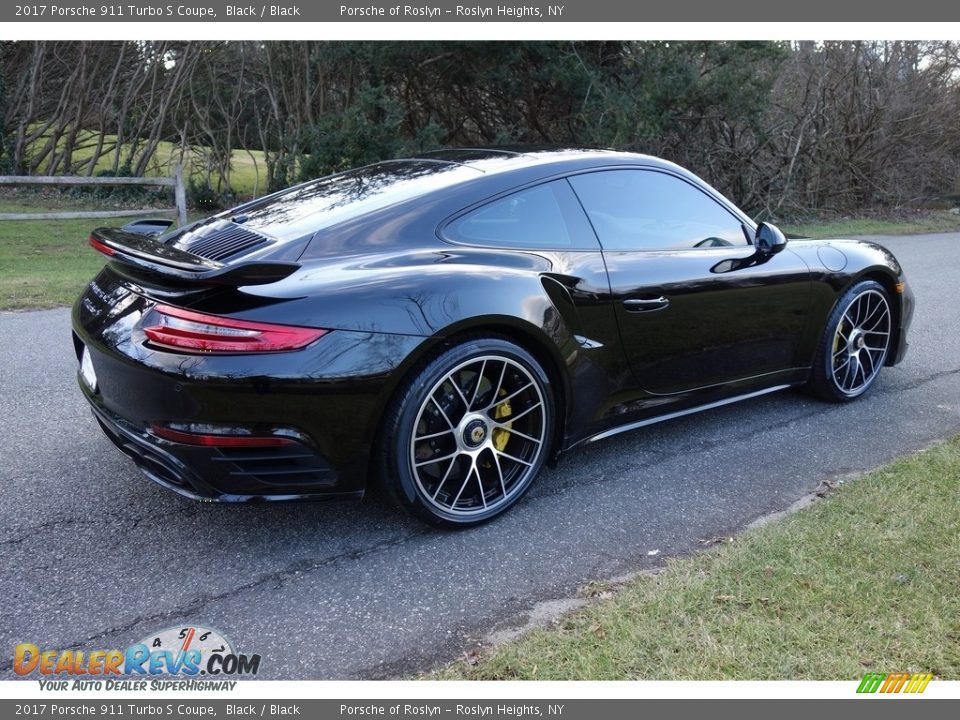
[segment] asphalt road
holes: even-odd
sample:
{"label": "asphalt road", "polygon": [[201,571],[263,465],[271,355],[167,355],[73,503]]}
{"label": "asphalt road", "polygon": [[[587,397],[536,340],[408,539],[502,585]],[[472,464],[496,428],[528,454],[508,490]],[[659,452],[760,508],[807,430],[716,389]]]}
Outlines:
{"label": "asphalt road", "polygon": [[523,622],[537,601],[573,596],[584,582],[648,567],[669,556],[701,547],[698,540],[731,534],[760,516],[785,508],[825,480],[858,472],[960,431],[960,234],[882,239],[901,259],[919,302],[906,363],[884,371],[871,396],[848,406],[832,406],[791,391],[662,424],[597,443],[563,459],[558,469],[545,471],[528,497],[500,520],[477,529],[452,533],[431,530],[389,507],[368,504],[223,506],[194,504],[150,483],[101,435],[76,386],[67,310],[0,314],[0,598],[0,677],[12,676],[12,647],[28,641],[46,648],[119,649],[167,626],[201,624],[221,630],[240,652],[262,654],[261,679],[379,678],[406,675],[455,657],[494,628]]}

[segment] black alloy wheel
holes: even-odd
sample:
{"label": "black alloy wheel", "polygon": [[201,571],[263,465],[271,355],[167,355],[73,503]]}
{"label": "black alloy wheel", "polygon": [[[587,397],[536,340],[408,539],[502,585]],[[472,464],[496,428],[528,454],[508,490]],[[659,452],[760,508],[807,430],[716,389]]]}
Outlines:
{"label": "black alloy wheel", "polygon": [[520,346],[500,338],[476,338],[445,351],[407,382],[396,399],[384,425],[382,468],[390,494],[417,516],[435,525],[456,526],[475,525],[497,516],[516,503],[529,488],[545,460],[553,423],[554,405],[548,377],[536,359]]}
{"label": "black alloy wheel", "polygon": [[827,323],[809,383],[810,389],[821,398],[837,402],[846,402],[861,396],[873,386],[887,358],[893,331],[893,316],[888,294],[881,284],[868,279],[853,285],[839,299]]}

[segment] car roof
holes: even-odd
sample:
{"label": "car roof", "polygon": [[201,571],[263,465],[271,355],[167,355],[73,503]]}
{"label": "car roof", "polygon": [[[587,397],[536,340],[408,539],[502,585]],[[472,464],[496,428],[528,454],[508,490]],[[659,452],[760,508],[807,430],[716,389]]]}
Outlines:
{"label": "car roof", "polygon": [[621,152],[609,149],[598,149],[556,146],[524,146],[508,146],[440,149],[393,161],[398,162],[434,161],[467,166],[486,174],[494,173],[546,165],[566,163],[587,164],[591,161],[610,162],[639,162],[649,165],[677,167],[671,163],[655,157],[636,153]]}
{"label": "car roof", "polygon": [[426,195],[447,196],[478,187],[473,183],[480,183],[487,195],[510,188],[505,178],[523,184],[570,171],[615,165],[642,165],[689,174],[666,160],[638,154],[596,149],[544,147],[509,147],[459,148],[433,151],[410,157],[384,161],[309,181],[234,209],[230,214],[243,214],[245,227],[279,240],[296,238],[396,205],[413,202],[419,208]]}

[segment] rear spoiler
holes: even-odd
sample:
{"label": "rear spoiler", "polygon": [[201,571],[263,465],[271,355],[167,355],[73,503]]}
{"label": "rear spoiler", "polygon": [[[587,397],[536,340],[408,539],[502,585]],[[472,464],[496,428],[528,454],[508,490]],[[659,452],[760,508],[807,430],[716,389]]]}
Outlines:
{"label": "rear spoiler", "polygon": [[114,228],[96,228],[90,235],[89,242],[92,247],[113,260],[149,274],[190,284],[213,285],[254,285],[271,283],[284,279],[300,267],[298,263],[282,262],[242,262],[237,264],[225,265],[156,241],[151,237]]}

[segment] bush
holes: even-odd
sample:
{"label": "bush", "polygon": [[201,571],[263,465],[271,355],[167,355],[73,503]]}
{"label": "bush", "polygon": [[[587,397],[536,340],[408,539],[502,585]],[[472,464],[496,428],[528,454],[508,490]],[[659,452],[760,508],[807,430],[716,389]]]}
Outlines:
{"label": "bush", "polygon": [[233,193],[221,193],[212,188],[209,183],[195,178],[190,178],[188,183],[187,192],[187,201],[189,206],[205,212],[212,212],[221,209],[233,199]]}

